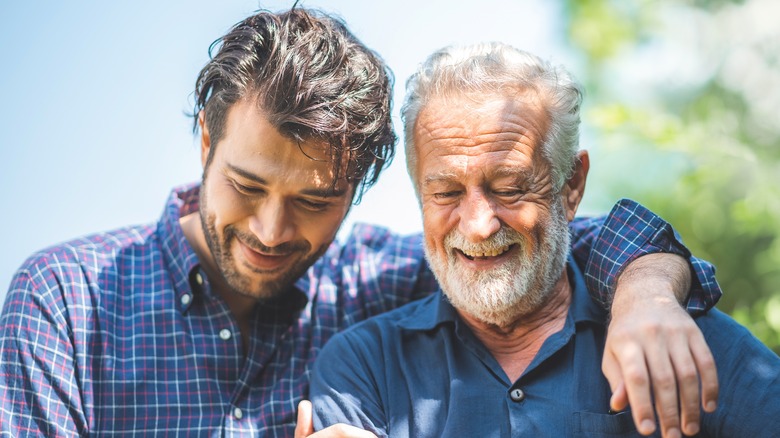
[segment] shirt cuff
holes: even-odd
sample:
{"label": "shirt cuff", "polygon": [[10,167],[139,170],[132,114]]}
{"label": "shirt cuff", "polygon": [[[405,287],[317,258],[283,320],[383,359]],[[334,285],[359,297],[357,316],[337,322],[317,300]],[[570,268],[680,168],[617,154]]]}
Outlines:
{"label": "shirt cuff", "polygon": [[[694,257],[682,242],[680,237],[670,224],[640,204],[630,199],[620,199],[608,216],[594,244],[588,262],[589,268],[585,274],[586,284],[590,290],[614,292],[617,280],[623,268],[638,257],[653,253],[670,253],[679,255],[687,259],[692,270],[692,282],[686,305],[687,311],[694,316],[703,312],[714,306],[722,294],[721,290],[715,278],[715,267],[708,262]],[[601,292],[598,299],[605,308],[609,308],[613,294]]]}

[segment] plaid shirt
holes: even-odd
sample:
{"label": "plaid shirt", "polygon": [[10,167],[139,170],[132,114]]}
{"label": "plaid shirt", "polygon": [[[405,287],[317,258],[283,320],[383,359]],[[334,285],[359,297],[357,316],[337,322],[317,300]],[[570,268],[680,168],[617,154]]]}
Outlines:
{"label": "plaid shirt", "polygon": [[[357,225],[343,244],[335,244],[295,284],[294,291],[279,302],[257,307],[246,357],[242,352],[241,333],[226,304],[215,295],[180,227],[178,218],[198,209],[198,185],[175,189],[158,224],[132,227],[78,239],[35,254],[19,270],[13,280],[0,317],[0,435],[7,436],[214,436],[293,436],[297,402],[308,394],[309,370],[321,347],[337,332],[360,321],[433,292],[438,286],[423,260],[421,235],[397,236],[380,227]],[[636,203],[623,200],[615,208],[604,224],[604,218],[575,221],[573,226],[574,256],[586,266],[587,281],[602,302],[607,302],[621,265],[643,253],[666,250],[690,256],[666,223]],[[697,275],[689,309],[695,311],[711,307],[720,295],[711,265],[692,259]]]}

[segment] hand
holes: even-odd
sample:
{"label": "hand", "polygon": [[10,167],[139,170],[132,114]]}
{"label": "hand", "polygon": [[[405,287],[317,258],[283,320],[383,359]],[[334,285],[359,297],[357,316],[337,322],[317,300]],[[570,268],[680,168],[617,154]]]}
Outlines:
{"label": "hand", "polygon": [[316,438],[378,438],[372,433],[350,425],[342,424],[336,424],[314,433],[313,423],[312,406],[311,402],[307,400],[302,400],[298,406],[297,422],[295,432],[295,438],[303,438],[307,437]]}
{"label": "hand", "polygon": [[[682,287],[669,281],[676,273],[666,271],[661,277],[652,275],[655,270],[647,268],[658,260],[660,254],[641,257],[628,266],[619,280],[612,308],[612,320],[608,329],[602,368],[613,392],[609,407],[619,412],[631,404],[633,418],[639,432],[645,436],[655,432],[654,399],[663,437],[672,438],[681,437],[681,431],[688,435],[695,435],[699,430],[699,385],[701,381],[701,403],[706,412],[714,411],[717,403],[718,385],[714,359],[698,327],[677,301],[673,289]],[[686,262],[682,268],[689,273]],[[682,428],[680,421],[680,410],[682,414]],[[664,254],[668,257],[680,257]]]}

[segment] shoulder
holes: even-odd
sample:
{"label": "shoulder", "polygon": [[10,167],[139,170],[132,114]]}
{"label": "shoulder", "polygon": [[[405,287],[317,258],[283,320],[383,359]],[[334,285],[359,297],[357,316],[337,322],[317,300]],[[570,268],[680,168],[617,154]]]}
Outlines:
{"label": "shoulder", "polygon": [[695,322],[699,327],[712,348],[719,348],[726,347],[731,348],[731,344],[740,339],[746,340],[749,344],[754,343],[761,344],[759,340],[753,336],[751,332],[745,327],[737,322],[732,317],[717,309],[714,308],[695,318]]}
{"label": "shoulder", "polygon": [[714,413],[703,415],[703,431],[715,436],[773,436],[780,426],[780,398],[776,397],[780,389],[780,358],[734,319],[716,309],[712,309],[695,319],[705,337],[715,359],[719,386],[718,407]]}
{"label": "shoulder", "polygon": [[14,282],[20,279],[25,279],[33,286],[46,289],[46,285],[69,285],[83,281],[92,274],[107,269],[115,269],[125,260],[131,257],[136,257],[141,253],[149,254],[150,243],[156,241],[154,225],[137,225],[85,236],[45,248],[34,253],[26,259],[16,273]]}
{"label": "shoulder", "polygon": [[382,226],[363,223],[355,223],[349,232],[345,233],[339,241],[344,242],[338,245],[341,252],[361,251],[376,251],[393,252],[399,255],[417,255],[422,253],[422,233],[418,233],[402,234],[394,232],[387,228]]}
{"label": "shoulder", "polygon": [[695,319],[705,338],[715,358],[719,381],[721,382],[721,394],[730,394],[734,392],[741,392],[746,385],[752,386],[757,385],[764,390],[772,388],[773,393],[780,389],[780,357],[767,347],[746,328],[724,313],[716,309],[712,309]]}
{"label": "shoulder", "polygon": [[408,330],[419,330],[433,325],[435,303],[439,298],[437,294],[411,302],[393,310],[389,311],[356,324],[337,334],[324,346],[323,353],[327,351],[335,355],[340,355],[345,351],[359,352],[365,354],[373,354],[388,348],[401,347],[403,334]]}
{"label": "shoulder", "polygon": [[[318,262],[329,273],[336,272],[343,277],[346,282],[355,281],[363,285],[368,284],[369,289],[384,296],[400,295],[405,296],[410,294],[425,260],[421,233],[399,234],[381,226],[358,223],[347,233],[341,236]],[[405,298],[404,303],[409,301]]]}

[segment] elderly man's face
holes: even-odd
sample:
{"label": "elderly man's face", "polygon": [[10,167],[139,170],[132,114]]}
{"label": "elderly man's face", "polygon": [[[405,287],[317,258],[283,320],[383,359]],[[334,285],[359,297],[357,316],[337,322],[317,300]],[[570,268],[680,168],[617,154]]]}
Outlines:
{"label": "elderly man's face", "polygon": [[415,178],[419,186],[423,212],[426,254],[443,290],[456,308],[484,322],[504,326],[542,306],[561,275],[569,247],[568,227],[561,194],[555,193],[548,163],[539,152],[549,123],[540,104],[531,94],[506,96],[463,96],[432,101],[421,111],[414,129],[414,137],[418,160]]}

